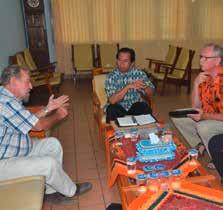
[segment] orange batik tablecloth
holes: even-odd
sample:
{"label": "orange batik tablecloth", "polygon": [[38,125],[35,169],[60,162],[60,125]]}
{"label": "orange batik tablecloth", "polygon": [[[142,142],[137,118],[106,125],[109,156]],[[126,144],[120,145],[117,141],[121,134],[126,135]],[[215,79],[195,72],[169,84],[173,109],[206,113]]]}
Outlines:
{"label": "orange batik tablecloth", "polygon": [[[176,150],[176,159],[167,161],[165,160],[153,163],[144,163],[137,161],[136,166],[136,172],[133,174],[129,174],[126,162],[127,157],[132,156],[136,156],[136,143],[141,140],[139,139],[135,142],[128,138],[123,137],[121,138],[116,138],[114,129],[112,128],[107,131],[107,137],[105,141],[108,171],[108,186],[112,187],[115,182],[117,182],[121,193],[121,196],[123,209],[135,210],[139,209],[143,210],[152,209],[170,209],[174,206],[178,205],[185,204],[192,205],[193,209],[203,206],[210,206],[210,209],[217,209],[222,208],[223,196],[222,191],[215,190],[213,187],[217,186],[215,177],[208,174],[198,161],[191,165],[188,155],[187,149],[180,141],[177,137],[173,136],[173,140],[177,147]],[[179,169],[183,172],[180,178],[181,182],[181,189],[184,188],[184,191],[180,190],[177,192],[170,188],[166,193],[159,189],[157,192],[150,192],[148,185],[145,193],[138,193],[139,186],[137,186],[135,181],[136,175],[144,172],[143,168],[146,164],[151,166],[157,164],[162,164],[165,166],[165,170]],[[212,199],[218,203],[205,203],[206,199],[208,201]],[[194,198],[198,195],[205,200],[198,198]],[[186,196],[187,193],[191,194],[191,196]],[[214,194],[209,195],[212,190]],[[185,207],[180,209],[187,209],[187,205]],[[192,173],[197,172],[195,176]],[[150,208],[151,205],[155,208]],[[212,188],[205,187],[207,186]]]}

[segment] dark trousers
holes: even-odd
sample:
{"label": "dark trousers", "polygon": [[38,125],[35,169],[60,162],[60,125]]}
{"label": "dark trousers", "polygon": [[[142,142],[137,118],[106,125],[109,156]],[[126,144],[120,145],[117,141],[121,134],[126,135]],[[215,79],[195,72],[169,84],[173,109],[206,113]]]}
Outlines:
{"label": "dark trousers", "polygon": [[143,102],[135,102],[127,112],[121,105],[117,104],[111,104],[107,107],[106,114],[106,122],[108,123],[115,120],[119,117],[124,117],[126,115],[136,115],[147,114],[151,114],[152,112],[152,110],[147,103]]}
{"label": "dark trousers", "polygon": [[208,146],[210,154],[213,160],[213,162],[215,166],[221,177],[223,177],[223,134],[218,134],[220,135],[213,136],[210,140]]}

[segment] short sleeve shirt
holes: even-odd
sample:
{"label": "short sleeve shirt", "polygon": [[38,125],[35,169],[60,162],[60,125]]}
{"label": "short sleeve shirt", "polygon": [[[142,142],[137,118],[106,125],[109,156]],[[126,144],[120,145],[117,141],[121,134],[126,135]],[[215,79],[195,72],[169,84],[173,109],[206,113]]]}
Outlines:
{"label": "short sleeve shirt", "polygon": [[204,113],[223,113],[223,74],[221,73],[219,73],[214,79],[211,77],[209,77],[207,81],[203,83],[200,84],[199,89],[201,103]]}
{"label": "short sleeve shirt", "polygon": [[[137,80],[142,80],[145,84],[146,86],[151,88],[154,89],[154,86],[147,76],[143,71],[133,68],[128,71],[124,73],[123,73],[117,69],[113,70],[112,72],[108,74],[105,83],[105,90],[108,98],[122,89],[129,84]],[[122,101],[118,103],[127,111],[129,110],[134,103],[138,102],[143,101],[139,91],[134,89],[130,89],[124,97]],[[142,91],[143,93],[143,90],[139,90]]]}
{"label": "short sleeve shirt", "polygon": [[9,157],[26,156],[31,151],[32,147],[32,142],[28,134],[32,127],[37,123],[39,119],[33,114],[26,110],[21,101],[16,98],[10,91],[1,86],[0,89],[0,159],[11,158]]}

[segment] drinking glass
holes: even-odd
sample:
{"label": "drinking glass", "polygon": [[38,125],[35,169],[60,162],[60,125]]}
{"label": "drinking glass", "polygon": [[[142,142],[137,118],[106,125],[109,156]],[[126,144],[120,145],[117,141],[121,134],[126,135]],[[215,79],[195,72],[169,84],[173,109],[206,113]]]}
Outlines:
{"label": "drinking glass", "polygon": [[173,135],[170,124],[169,125],[168,123],[164,125],[162,134],[162,138],[163,142],[168,142],[172,141]]}
{"label": "drinking glass", "polygon": [[143,193],[147,191],[146,184],[147,186],[147,175],[145,174],[137,174],[136,177],[136,182],[139,187],[138,190],[139,192]]}
{"label": "drinking glass", "polygon": [[170,180],[171,174],[169,171],[161,171],[159,175],[160,175],[161,184],[160,185],[161,190],[164,190],[165,191],[169,189]]}
{"label": "drinking glass", "polygon": [[136,171],[136,157],[129,157],[128,156],[127,161],[128,174],[134,174]]}
{"label": "drinking glass", "polygon": [[199,151],[193,148],[188,150],[189,160],[189,165],[193,166],[197,165],[198,152]]}
{"label": "drinking glass", "polygon": [[132,142],[136,142],[138,140],[139,136],[138,129],[133,128],[131,129],[130,130],[131,136],[131,140]]}
{"label": "drinking glass", "polygon": [[150,173],[146,176],[148,176],[148,181],[149,183],[148,187],[151,192],[158,192],[160,183],[159,177],[158,173],[157,173],[154,172]]}
{"label": "drinking glass", "polygon": [[182,173],[182,171],[178,169],[173,170],[171,171],[172,177],[171,185],[172,189],[177,190],[179,190],[181,186],[181,177],[180,177]]}

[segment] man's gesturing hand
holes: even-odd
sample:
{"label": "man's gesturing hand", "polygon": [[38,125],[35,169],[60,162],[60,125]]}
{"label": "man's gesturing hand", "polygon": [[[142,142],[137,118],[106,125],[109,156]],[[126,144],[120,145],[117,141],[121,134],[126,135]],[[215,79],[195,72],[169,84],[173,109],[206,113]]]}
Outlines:
{"label": "man's gesturing hand", "polygon": [[51,95],[48,102],[47,107],[47,108],[49,111],[49,112],[57,109],[65,105],[66,107],[68,100],[69,102],[69,97],[67,95],[63,95],[55,99],[54,100],[54,95]]}
{"label": "man's gesturing hand", "polygon": [[195,81],[195,85],[198,85],[204,82],[209,78],[207,77],[211,77],[210,76],[207,72],[202,72],[196,77]]}

